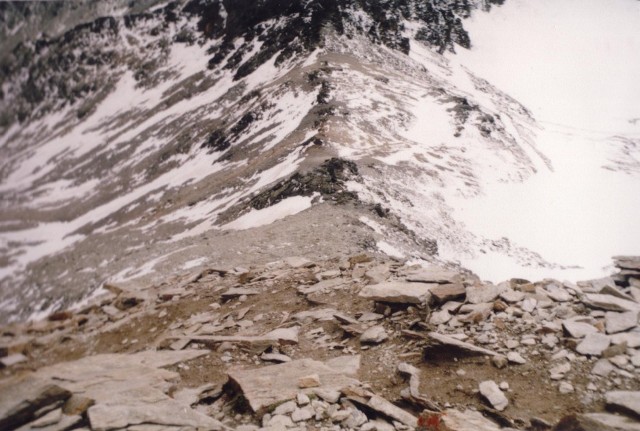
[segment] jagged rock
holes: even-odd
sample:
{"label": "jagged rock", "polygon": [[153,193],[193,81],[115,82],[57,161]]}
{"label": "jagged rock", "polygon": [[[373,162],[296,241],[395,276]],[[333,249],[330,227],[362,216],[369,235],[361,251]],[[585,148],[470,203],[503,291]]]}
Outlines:
{"label": "jagged rock", "polygon": [[[357,383],[355,379],[349,377],[324,363],[308,359],[302,359],[286,363],[253,369],[233,369],[228,372],[229,379],[236,385],[254,412],[261,412],[272,406],[295,398],[300,391],[297,380],[311,374],[317,374],[323,389],[338,390]],[[301,391],[307,394],[312,394],[315,389],[311,388]]]}
{"label": "jagged rock", "polygon": [[299,393],[296,397],[296,402],[299,406],[303,406],[308,405],[311,401],[308,395],[303,393]]}
{"label": "jagged rock", "polygon": [[605,316],[605,321],[606,333],[611,334],[621,332],[635,327],[638,323],[638,312],[632,311],[619,313],[617,312],[607,312]]}
{"label": "jagged rock", "polygon": [[600,356],[607,347],[609,347],[611,341],[609,337],[603,334],[597,333],[592,333],[586,335],[582,342],[579,343],[576,348],[576,351],[584,355]]}
{"label": "jagged rock", "polygon": [[512,352],[514,351],[507,353],[507,360],[512,363],[519,364],[525,364],[526,360],[517,352]]}
{"label": "jagged rock", "polygon": [[521,306],[522,310],[526,311],[527,312],[533,312],[538,304],[538,302],[535,298],[531,297],[527,297],[529,298],[526,298],[522,301]]}
{"label": "jagged rock", "polygon": [[508,288],[507,286],[502,284],[498,285],[489,284],[487,285],[480,285],[468,286],[466,289],[466,298],[469,303],[474,304],[486,303],[490,303],[494,301],[499,297],[501,293],[505,292]]}
{"label": "jagged rock", "polygon": [[454,284],[459,282],[462,276],[457,272],[434,266],[429,266],[431,267],[421,268],[408,274],[405,279],[410,282],[432,283],[441,284]]}
{"label": "jagged rock", "polygon": [[35,413],[48,406],[59,405],[69,398],[73,394],[68,390],[49,382],[29,376],[14,378],[0,382],[0,429],[13,429],[21,426],[36,419]]}
{"label": "jagged rock", "polygon": [[313,391],[318,397],[329,403],[334,404],[338,402],[341,396],[340,392],[336,390],[327,389],[323,388],[317,388]]}
{"label": "jagged rock", "polygon": [[411,414],[393,404],[381,397],[363,389],[355,387],[349,387],[342,390],[342,392],[349,400],[364,406],[393,419],[407,426],[416,428],[417,424],[417,418]]}
{"label": "jagged rock", "polygon": [[431,293],[434,300],[438,303],[443,303],[464,297],[466,293],[465,287],[461,284],[442,284],[431,289]]}
{"label": "jagged rock", "polygon": [[634,420],[625,416],[606,413],[589,413],[582,415],[596,422],[601,425],[603,430],[613,429],[617,431],[640,431],[640,422]]}
{"label": "jagged rock", "polygon": [[366,344],[377,344],[381,343],[387,339],[388,335],[385,330],[383,326],[373,326],[365,331],[360,337],[360,342]]}
{"label": "jagged rock", "polygon": [[552,431],[616,431],[615,429],[603,424],[598,421],[583,415],[578,415],[572,414],[564,417],[553,427]]}
{"label": "jagged rock", "polygon": [[581,302],[590,307],[610,311],[616,311],[620,312],[631,311],[640,312],[640,304],[611,295],[607,294],[585,294]]}
{"label": "jagged rock", "polygon": [[[429,339],[439,345],[448,346],[459,350],[468,354],[475,354],[493,356],[502,356],[495,352],[484,348],[479,347],[469,343],[461,341],[457,339],[447,335],[441,334],[435,332],[431,332],[427,335]],[[429,347],[424,348],[428,351],[431,348]]]}
{"label": "jagged rock", "polygon": [[597,328],[587,323],[573,320],[562,320],[562,326],[564,330],[570,337],[577,338],[583,338],[589,334],[598,332]]}
{"label": "jagged rock", "polygon": [[297,406],[295,401],[287,401],[277,406],[273,412],[274,415],[288,415],[292,413],[296,410]]}
{"label": "jagged rock", "polygon": [[640,419],[640,391],[613,391],[605,393],[605,400],[608,407],[621,410],[632,415],[638,419]]}
{"label": "jagged rock", "polygon": [[419,304],[430,301],[431,296],[430,290],[438,285],[434,284],[427,284],[395,281],[366,286],[360,291],[359,296],[368,299],[381,302],[409,304]]}
{"label": "jagged rock", "polygon": [[479,390],[481,394],[495,409],[499,411],[503,411],[507,407],[509,402],[505,395],[494,381],[488,380],[490,381],[484,381],[479,384]]}

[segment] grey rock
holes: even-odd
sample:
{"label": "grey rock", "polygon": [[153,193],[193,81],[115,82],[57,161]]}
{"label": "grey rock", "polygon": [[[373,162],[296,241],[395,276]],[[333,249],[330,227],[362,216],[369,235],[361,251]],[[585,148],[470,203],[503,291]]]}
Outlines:
{"label": "grey rock", "polygon": [[331,321],[334,319],[334,315],[339,312],[335,309],[331,308],[322,308],[324,309],[309,310],[297,313],[292,316],[294,320],[304,321],[308,319],[315,321]]}
{"label": "grey rock", "polygon": [[360,291],[359,296],[365,298],[381,302],[409,304],[419,304],[430,301],[431,296],[430,289],[437,286],[436,284],[427,284],[395,281],[366,286]]}
{"label": "grey rock", "polygon": [[601,424],[603,428],[608,427],[615,429],[617,431],[640,431],[640,422],[637,421],[628,417],[614,414],[604,413],[586,413],[584,416]]}
{"label": "grey rock", "polygon": [[595,363],[593,368],[591,372],[595,375],[603,377],[607,377],[609,374],[615,370],[615,366],[608,360],[603,358],[599,360]]}
{"label": "grey rock", "polygon": [[303,406],[308,405],[311,401],[308,395],[303,393],[298,393],[296,397],[296,402],[299,406]]}
{"label": "grey rock", "polygon": [[559,392],[562,394],[568,394],[574,392],[574,388],[570,383],[566,382],[561,382],[558,388]]}
{"label": "grey rock", "polygon": [[343,422],[344,426],[351,429],[355,429],[365,424],[368,420],[367,416],[362,412],[358,409],[352,408],[352,409],[348,417]]}
{"label": "grey rock", "polygon": [[50,412],[36,420],[29,425],[33,428],[43,428],[52,425],[57,424],[62,418],[62,409],[55,409]]}
{"label": "grey rock", "polygon": [[291,418],[293,422],[299,422],[308,420],[315,416],[315,411],[309,405],[308,407],[302,408],[298,408],[291,414]]}
{"label": "grey rock", "polygon": [[490,381],[484,381],[479,384],[479,390],[481,394],[495,409],[499,411],[503,411],[508,405],[508,400],[504,394],[500,389],[497,384],[493,381],[489,380]]}
{"label": "grey rock", "polygon": [[0,429],[13,429],[21,426],[36,419],[35,413],[49,406],[60,404],[72,395],[70,391],[45,380],[38,379],[30,375],[28,376],[11,378],[0,382]]}
{"label": "grey rock", "polygon": [[464,297],[466,293],[466,289],[462,284],[458,283],[459,284],[442,284],[438,286],[431,289],[431,293],[434,301],[441,304],[446,302]]}
{"label": "grey rock", "polygon": [[294,426],[292,419],[288,416],[282,415],[275,415],[269,419],[268,426],[271,428],[281,429],[286,428],[290,428]]}
{"label": "grey rock", "polygon": [[360,355],[346,355],[344,356],[340,356],[330,359],[325,362],[325,365],[331,368],[335,371],[342,374],[352,377],[357,377],[360,368],[361,360]]}
{"label": "grey rock", "polygon": [[612,334],[610,337],[611,343],[615,345],[626,344],[630,348],[635,348],[640,347],[640,332],[631,331],[631,332]]}
{"label": "grey rock", "polygon": [[524,299],[525,295],[523,292],[510,289],[508,289],[500,294],[500,299],[504,300],[506,302],[511,304],[520,302]]}
{"label": "grey rock", "polygon": [[228,299],[235,298],[243,296],[249,296],[256,295],[260,294],[260,291],[256,289],[246,288],[230,288],[220,296],[224,299]]}
{"label": "grey rock", "polygon": [[273,412],[274,415],[287,415],[293,413],[296,409],[297,407],[296,402],[292,401],[287,401],[277,406]]}
{"label": "grey rock", "polygon": [[[318,375],[323,388],[327,389],[338,390],[351,385],[357,384],[357,380],[349,377],[324,363],[308,359],[302,359],[286,363],[254,369],[233,369],[228,372],[229,379],[239,387],[243,395],[254,412],[261,413],[270,407],[295,398],[300,391],[298,384],[299,379],[314,374]],[[310,388],[302,391],[307,394],[313,393],[314,389]]]}
{"label": "grey rock", "polygon": [[616,333],[628,330],[637,326],[638,322],[638,312],[633,311],[618,313],[620,312],[607,312],[605,316],[605,322],[606,332],[610,334]]}
{"label": "grey rock", "polygon": [[562,322],[562,326],[564,330],[570,337],[575,338],[583,338],[589,334],[598,332],[597,328],[590,324],[569,319]]}
{"label": "grey rock", "polygon": [[563,287],[553,283],[548,285],[547,285],[545,289],[545,293],[552,299],[557,302],[565,302],[569,301],[573,298]]}
{"label": "grey rock", "polygon": [[517,352],[512,352],[514,351],[507,353],[507,358],[509,362],[517,364],[525,364],[526,360]]}
{"label": "grey rock", "polygon": [[460,282],[461,276],[458,272],[435,266],[429,266],[407,274],[406,280],[412,282],[443,284],[455,283]]}
{"label": "grey rock", "polygon": [[611,341],[609,337],[603,334],[597,333],[592,333],[587,335],[586,335],[584,339],[580,342],[576,348],[577,352],[578,352],[584,355],[600,356],[607,347],[609,347]]}
{"label": "grey rock", "polygon": [[429,323],[433,325],[438,325],[446,323],[450,320],[451,320],[452,316],[447,310],[438,310],[440,311],[433,312],[429,318]]}
{"label": "grey rock", "polygon": [[615,408],[631,414],[637,418],[640,417],[640,391],[613,391],[605,393],[605,399],[607,406]]}
{"label": "grey rock", "polygon": [[498,285],[488,284],[486,285],[480,285],[468,286],[466,289],[466,298],[469,303],[473,304],[488,303],[492,302],[499,297],[501,293],[505,292],[508,288],[504,285]]}
{"label": "grey rock", "polygon": [[370,312],[364,312],[358,319],[359,322],[368,322],[382,320],[384,317],[384,315],[376,313]]}
{"label": "grey rock", "polygon": [[526,298],[522,301],[521,306],[522,310],[523,310],[530,313],[534,311],[535,310],[538,303],[536,299],[532,297],[527,297],[529,298]]}
{"label": "grey rock", "polygon": [[456,431],[500,431],[502,428],[483,416],[480,412],[468,409],[462,412],[456,409],[446,409],[441,416],[441,420],[444,426],[441,428]]}
{"label": "grey rock", "polygon": [[[428,336],[430,340],[438,344],[450,346],[456,348],[469,354],[475,354],[493,356],[502,356],[495,352],[466,342],[461,341],[448,335],[441,334],[434,332],[430,332]],[[429,350],[429,347],[425,348]]]}
{"label": "grey rock", "polygon": [[385,330],[383,326],[374,326],[367,329],[360,337],[360,342],[364,344],[378,344],[384,341],[389,337]]}
{"label": "grey rock", "polygon": [[260,357],[263,361],[281,363],[285,362],[289,362],[292,360],[289,356],[281,354],[273,353],[263,353]]}
{"label": "grey rock", "polygon": [[335,290],[347,284],[345,280],[341,278],[335,278],[321,281],[313,285],[309,286],[301,286],[297,288],[297,291],[302,294],[307,295]]}
{"label": "grey rock", "polygon": [[20,353],[16,353],[5,357],[0,358],[0,368],[9,367],[27,361],[27,357],[24,355]]}
{"label": "grey rock", "polygon": [[333,404],[337,403],[341,397],[341,393],[339,391],[335,390],[321,388],[317,388],[313,391],[318,397],[327,402]]}
{"label": "grey rock", "polygon": [[584,304],[592,308],[601,309],[609,311],[617,311],[621,312],[628,311],[640,312],[640,305],[636,302],[624,299],[608,294],[585,294],[582,300]]}
{"label": "grey rock", "polygon": [[621,269],[640,270],[640,256],[616,256],[612,259],[614,259],[615,266]]}
{"label": "grey rock", "polygon": [[309,260],[303,257],[298,256],[294,256],[292,257],[288,257],[284,259],[284,262],[288,265],[293,268],[306,268],[315,266],[315,264]]}

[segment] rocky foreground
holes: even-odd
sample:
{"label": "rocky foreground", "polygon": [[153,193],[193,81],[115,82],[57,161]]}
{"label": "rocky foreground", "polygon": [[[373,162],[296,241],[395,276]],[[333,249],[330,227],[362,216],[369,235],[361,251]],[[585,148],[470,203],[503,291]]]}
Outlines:
{"label": "rocky foreground", "polygon": [[422,268],[360,254],[349,259],[314,262],[296,257],[258,267],[226,269],[214,268],[174,277],[158,285],[106,284],[107,294],[80,310],[57,312],[44,321],[3,327],[1,340],[0,429],[91,430],[322,430],[401,431],[417,429],[430,431],[559,430],[640,430],[640,327],[640,258],[618,257],[615,262],[620,271],[612,277],[575,284],[549,280],[533,283],[518,278],[493,286],[467,272],[443,267]]}

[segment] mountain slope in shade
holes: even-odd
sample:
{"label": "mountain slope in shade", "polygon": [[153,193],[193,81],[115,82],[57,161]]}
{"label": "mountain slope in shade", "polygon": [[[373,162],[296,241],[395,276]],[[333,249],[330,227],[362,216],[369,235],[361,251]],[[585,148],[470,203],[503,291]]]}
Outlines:
{"label": "mountain slope in shade", "polygon": [[1,306],[7,319],[25,317],[73,303],[95,292],[106,279],[149,278],[163,273],[189,270],[206,262],[228,267],[293,255],[332,256],[368,251],[418,261],[475,259],[488,251],[508,259],[513,266],[560,270],[575,263],[555,261],[511,238],[497,238],[475,232],[455,208],[497,184],[519,183],[553,169],[553,163],[536,142],[542,129],[525,107],[443,53],[470,42],[461,20],[495,2],[420,2],[405,0],[390,4],[352,1],[262,2],[247,15],[245,2],[198,1],[169,4],[142,14],[102,18],[79,26],[55,39],[43,39],[18,45],[2,67],[0,200]]}

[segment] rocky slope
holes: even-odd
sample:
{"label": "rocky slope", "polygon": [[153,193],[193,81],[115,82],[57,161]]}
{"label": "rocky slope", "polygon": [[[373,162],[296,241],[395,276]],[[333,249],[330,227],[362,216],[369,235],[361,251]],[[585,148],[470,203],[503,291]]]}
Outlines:
{"label": "rocky slope", "polygon": [[[449,198],[474,196],[492,181],[520,181],[549,166],[547,158],[536,150],[532,137],[537,126],[523,106],[437,52],[469,44],[460,20],[477,8],[488,9],[492,2],[399,2],[397,8],[386,9],[369,2],[290,2],[279,10],[268,1],[244,15],[242,2],[194,2],[169,4],[140,14],[101,18],[74,28],[59,36],[21,43],[3,58],[0,112],[2,119],[0,186],[1,271],[3,320],[38,315],[84,298],[109,279],[122,279],[157,271],[164,260],[172,272],[199,259],[234,260],[224,249],[237,241],[266,240],[260,230],[241,239],[241,230],[256,227],[256,219],[274,221],[286,216],[301,217],[277,237],[291,248],[286,255],[310,253],[309,257],[335,256],[335,247],[308,251],[296,238],[307,235],[304,221],[349,211],[348,224],[334,223],[336,237],[355,235],[357,248],[429,261],[439,252],[444,257],[478,253],[487,248],[507,254],[527,265],[555,267],[542,257],[511,242],[477,237],[452,216]],[[283,256],[254,244],[244,244],[270,256],[250,254],[245,259],[255,263]]]}
{"label": "rocky slope", "polygon": [[0,384],[0,423],[3,429],[132,429],[292,430],[321,429],[465,431],[526,430],[638,430],[638,398],[640,282],[640,258],[620,257],[615,262],[621,270],[611,278],[571,284],[550,279],[535,284],[519,278],[497,285],[483,283],[473,274],[441,267],[420,267],[358,254],[343,260],[311,261],[298,257],[247,268],[208,267],[202,271],[180,274],[153,285],[110,284],[107,293],[79,310],[56,312],[43,321],[3,327],[0,348],[3,379]]}

